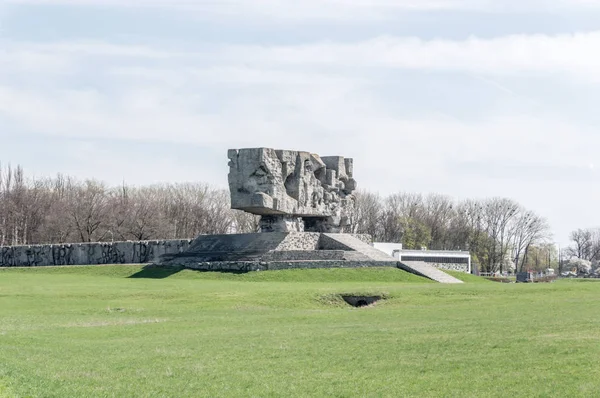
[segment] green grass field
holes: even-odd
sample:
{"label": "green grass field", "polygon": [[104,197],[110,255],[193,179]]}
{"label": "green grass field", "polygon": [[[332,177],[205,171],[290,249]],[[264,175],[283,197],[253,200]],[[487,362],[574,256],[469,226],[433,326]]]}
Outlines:
{"label": "green grass field", "polygon": [[[500,284],[465,275],[463,285],[439,285],[396,269],[350,269],[277,271],[235,274],[143,270],[140,266],[93,266],[56,268],[0,269],[0,397],[213,397],[217,396],[382,397],[505,397],[587,397],[600,396],[600,282],[561,281],[547,284]],[[387,299],[367,308],[351,308],[336,294],[359,293],[385,294]]]}

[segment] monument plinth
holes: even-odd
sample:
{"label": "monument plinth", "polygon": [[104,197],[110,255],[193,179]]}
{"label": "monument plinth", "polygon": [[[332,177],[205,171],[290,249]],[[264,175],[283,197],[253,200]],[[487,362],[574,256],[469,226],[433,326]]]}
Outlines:
{"label": "monument plinth", "polygon": [[195,239],[186,251],[178,254],[162,256],[158,265],[217,271],[244,271],[295,268],[357,267],[362,266],[397,266],[394,258],[372,247],[371,236],[348,234],[354,218],[356,182],[353,177],[353,160],[339,156],[322,157],[308,152],[265,148],[229,149],[229,173],[228,177],[232,208],[261,216],[259,233],[220,235],[204,235]]}

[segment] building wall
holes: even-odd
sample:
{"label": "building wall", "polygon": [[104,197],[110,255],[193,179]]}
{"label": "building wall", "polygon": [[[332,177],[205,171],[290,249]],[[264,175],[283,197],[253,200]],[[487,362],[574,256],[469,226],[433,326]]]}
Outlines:
{"label": "building wall", "polygon": [[0,267],[75,265],[122,264],[151,263],[164,254],[173,254],[185,251],[189,246],[192,240],[160,240],[156,241],[137,241],[88,243],[45,245],[13,246],[0,247]]}
{"label": "building wall", "polygon": [[464,263],[437,263],[427,262],[427,264],[440,269],[445,270],[458,271],[466,273],[470,273],[469,266],[468,264]]}

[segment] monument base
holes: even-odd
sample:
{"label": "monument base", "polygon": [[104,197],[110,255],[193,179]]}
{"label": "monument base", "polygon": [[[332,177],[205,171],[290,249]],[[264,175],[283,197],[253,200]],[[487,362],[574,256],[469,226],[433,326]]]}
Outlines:
{"label": "monument base", "polygon": [[259,226],[261,232],[302,232],[305,230],[304,221],[301,217],[297,217],[285,215],[264,215],[260,217]]}
{"label": "monument base", "polygon": [[343,224],[338,220],[331,217],[301,217],[286,215],[262,215],[259,222],[260,232],[311,232],[342,233],[344,228],[348,224]]}
{"label": "monument base", "polygon": [[397,260],[373,247],[370,235],[308,232],[268,232],[264,233],[219,235],[203,235],[194,240],[187,250],[177,254],[163,255],[155,265],[163,267],[181,267],[193,269],[215,271],[232,271],[245,272],[255,270],[265,270],[299,268],[366,267],[371,266],[397,266]]}

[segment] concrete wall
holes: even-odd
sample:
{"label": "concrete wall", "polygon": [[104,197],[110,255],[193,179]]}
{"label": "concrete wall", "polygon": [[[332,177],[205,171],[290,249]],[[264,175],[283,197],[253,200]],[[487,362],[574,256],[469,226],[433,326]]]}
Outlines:
{"label": "concrete wall", "polygon": [[189,247],[191,240],[160,240],[158,241],[138,241],[66,244],[46,245],[14,246],[0,247],[0,267],[33,266],[76,265],[121,264],[149,263],[154,261],[164,254],[172,254],[182,252]]}
{"label": "concrete wall", "polygon": [[439,269],[444,270],[458,271],[466,273],[470,273],[469,265],[468,264],[446,263],[435,263],[427,262],[427,264],[428,264]]}

